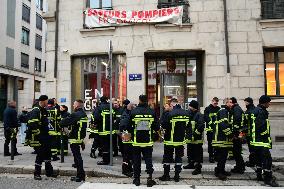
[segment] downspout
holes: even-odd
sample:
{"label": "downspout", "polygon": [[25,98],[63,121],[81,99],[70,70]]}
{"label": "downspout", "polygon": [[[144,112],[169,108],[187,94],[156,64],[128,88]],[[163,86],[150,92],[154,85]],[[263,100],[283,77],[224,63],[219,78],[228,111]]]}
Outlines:
{"label": "downspout", "polygon": [[55,86],[55,98],[57,98],[57,84],[58,68],[58,46],[59,30],[59,0],[56,0],[56,8],[55,17],[56,21],[55,30],[55,53],[54,70]]}
{"label": "downspout", "polygon": [[226,62],[226,68],[227,66],[226,73],[227,82],[226,91],[226,97],[230,97],[231,95],[231,83],[230,66],[230,62],[229,55],[230,53],[229,49],[228,32],[228,25],[227,8],[227,1],[225,0],[223,0],[224,14],[224,24],[225,40],[225,46]]}

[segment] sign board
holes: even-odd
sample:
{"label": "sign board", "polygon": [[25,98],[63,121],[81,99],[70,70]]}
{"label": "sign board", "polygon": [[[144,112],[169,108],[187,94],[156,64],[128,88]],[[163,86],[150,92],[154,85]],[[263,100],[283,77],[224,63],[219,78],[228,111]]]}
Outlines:
{"label": "sign board", "polygon": [[142,80],[142,74],[129,74],[129,81],[131,81]]}
{"label": "sign board", "polygon": [[66,98],[60,98],[60,103],[66,103],[67,99],[66,101]]}
{"label": "sign board", "polygon": [[88,9],[84,11],[85,15],[85,26],[89,28],[104,27],[113,26],[117,26],[133,24],[144,23],[161,23],[166,22],[171,23],[177,25],[182,25],[183,6],[174,7],[164,8],[152,10],[114,10],[92,9]]}

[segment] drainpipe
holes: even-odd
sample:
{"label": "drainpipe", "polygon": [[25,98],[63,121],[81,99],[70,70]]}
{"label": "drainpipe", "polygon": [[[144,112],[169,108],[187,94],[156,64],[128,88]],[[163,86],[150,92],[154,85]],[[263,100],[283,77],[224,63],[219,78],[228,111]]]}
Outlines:
{"label": "drainpipe", "polygon": [[229,97],[231,96],[231,81],[230,68],[230,64],[229,53],[230,53],[229,49],[228,32],[228,25],[227,8],[227,1],[225,0],[223,0],[224,14],[224,25],[225,41],[225,45],[226,61],[226,68],[227,66],[226,73],[227,83],[226,92],[226,96]]}
{"label": "drainpipe", "polygon": [[56,21],[55,30],[55,53],[54,70],[55,86],[56,92],[55,94],[57,99],[57,78],[58,72],[57,74],[58,70],[58,46],[59,30],[59,0],[56,0],[56,8],[55,17]]}

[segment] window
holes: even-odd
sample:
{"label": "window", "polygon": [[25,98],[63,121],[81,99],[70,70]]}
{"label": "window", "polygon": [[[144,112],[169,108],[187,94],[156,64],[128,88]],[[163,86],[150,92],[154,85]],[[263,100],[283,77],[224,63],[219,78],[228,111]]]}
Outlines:
{"label": "window", "polygon": [[21,67],[26,68],[28,69],[29,67],[29,55],[25,54],[26,53],[21,53]]}
{"label": "window", "polygon": [[41,59],[35,58],[35,68],[34,66],[35,70],[36,71],[41,72]]}
{"label": "window", "polygon": [[29,30],[23,27],[22,29],[22,33],[21,42],[22,44],[29,45]]}
{"label": "window", "polygon": [[160,9],[161,8],[165,8],[179,6],[183,6],[183,15],[182,22],[184,23],[188,23],[190,22],[189,13],[189,4],[187,0],[158,0],[158,6],[156,6]]}
{"label": "window", "polygon": [[22,20],[23,20],[29,23],[30,21],[30,9],[27,5],[23,4],[22,7]]}
{"label": "window", "polygon": [[24,80],[18,80],[18,90],[24,90]]}
{"label": "window", "polygon": [[41,51],[42,49],[42,37],[41,36],[36,34],[35,47],[36,49]]}
{"label": "window", "polygon": [[43,10],[43,0],[35,0],[36,5],[37,9],[42,10]]}
{"label": "window", "polygon": [[36,14],[36,28],[40,30],[42,30],[42,17],[38,14]]}
{"label": "window", "polygon": [[261,0],[261,6],[262,18],[265,19],[283,19],[284,17],[284,0]]}
{"label": "window", "polygon": [[265,49],[265,70],[266,88],[266,94],[270,96],[284,96],[284,48],[282,49]]}
{"label": "window", "polygon": [[90,8],[101,9],[111,9],[112,7],[112,0],[88,0],[88,5],[86,5]]}
{"label": "window", "polygon": [[40,88],[41,82],[36,80],[35,79],[34,88],[35,92],[40,92]]}

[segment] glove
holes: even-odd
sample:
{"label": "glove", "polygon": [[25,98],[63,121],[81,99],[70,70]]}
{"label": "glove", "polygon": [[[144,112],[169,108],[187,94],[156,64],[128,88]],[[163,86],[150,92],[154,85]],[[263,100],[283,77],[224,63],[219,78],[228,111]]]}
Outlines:
{"label": "glove", "polygon": [[84,141],[81,145],[82,151],[84,151],[85,150],[85,146]]}

